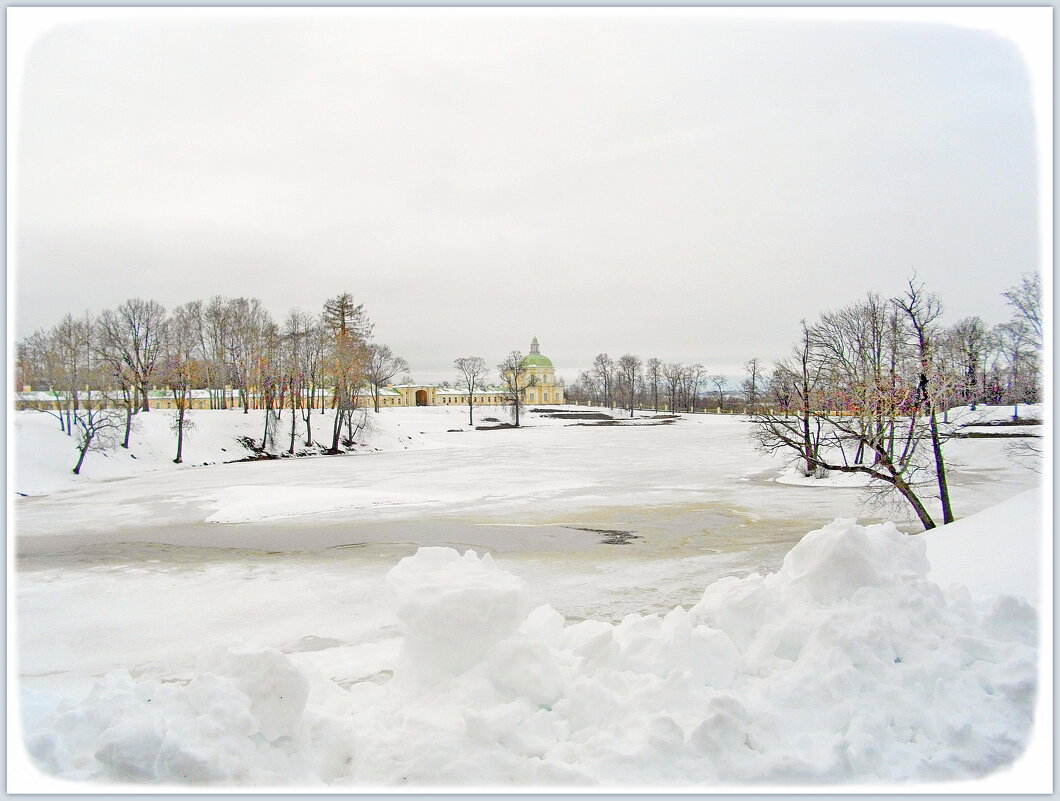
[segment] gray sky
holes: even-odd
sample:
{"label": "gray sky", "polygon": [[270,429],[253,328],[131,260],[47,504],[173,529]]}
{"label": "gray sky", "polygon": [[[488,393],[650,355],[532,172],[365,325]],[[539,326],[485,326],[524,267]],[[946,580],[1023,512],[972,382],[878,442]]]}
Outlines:
{"label": "gray sky", "polygon": [[1009,316],[1000,293],[1038,266],[1037,174],[1028,74],[1013,44],[988,33],[936,25],[721,20],[689,14],[545,13],[539,15],[387,13],[271,18],[236,12],[231,18],[136,19],[59,25],[37,40],[25,65],[21,107],[12,118],[17,138],[15,336],[54,324],[65,311],[101,310],[137,295],[171,306],[216,294],[259,296],[278,320],[293,306],[316,312],[326,298],[348,290],[365,303],[380,339],[408,359],[418,380],[445,376],[454,357],[482,354],[491,366],[538,335],[542,350],[568,375],[603,351],[699,362],[732,375],[752,355],[768,361],[786,353],[801,319],[852,302],[869,290],[897,293],[912,270],[943,298],[949,322],[976,313],[992,324]]}

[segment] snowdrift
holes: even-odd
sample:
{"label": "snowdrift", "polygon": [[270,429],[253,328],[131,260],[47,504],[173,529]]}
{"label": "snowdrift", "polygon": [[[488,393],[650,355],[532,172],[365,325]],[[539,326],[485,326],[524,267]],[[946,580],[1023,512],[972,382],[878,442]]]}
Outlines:
{"label": "snowdrift", "polygon": [[887,783],[971,778],[989,773],[1019,756],[1031,731],[1036,681],[1036,612],[1017,596],[976,597],[958,586],[945,593],[930,579],[924,538],[901,535],[891,523],[864,527],[851,520],[839,520],[802,538],[775,574],[722,579],[708,587],[697,605],[660,616],[629,615],[617,624],[599,620],[569,622],[547,605],[529,610],[526,585],[486,556],[428,547],[397,563],[387,576],[387,598],[403,627],[403,648],[389,683],[360,682],[346,691],[325,675],[299,669],[279,651],[247,644],[204,655],[193,679],[184,684],[134,678],[124,671],[110,673],[82,700],[24,691],[22,712],[28,750],[42,770],[66,778],[165,784],[277,785],[342,784],[419,788],[467,785],[515,787],[602,785],[630,788],[666,785],[802,782]]}

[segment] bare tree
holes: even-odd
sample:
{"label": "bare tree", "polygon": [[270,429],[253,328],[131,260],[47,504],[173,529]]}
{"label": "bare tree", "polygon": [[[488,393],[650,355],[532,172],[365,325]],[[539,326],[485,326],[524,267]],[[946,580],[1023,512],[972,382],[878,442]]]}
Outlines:
{"label": "bare tree", "polygon": [[1043,340],[1041,305],[1041,276],[1037,273],[1023,274],[1019,285],[1003,293],[1003,295],[1013,307],[1016,312],[1018,318],[1025,322],[1033,336],[1036,347],[1040,348]]}
{"label": "bare tree", "polygon": [[161,352],[161,331],[165,318],[165,308],[155,301],[134,298],[124,302],[115,309],[103,312],[99,319],[100,335],[106,349],[120,355],[125,364],[125,369],[140,394],[140,410],[150,412],[149,395],[149,386]]}
{"label": "bare tree", "polygon": [[678,395],[681,389],[685,373],[685,367],[678,363],[668,363],[662,366],[662,373],[665,380],[669,401],[669,411],[674,414],[677,410],[678,404]]}
{"label": "bare tree", "polygon": [[322,380],[321,372],[324,344],[321,326],[316,318],[297,309],[292,309],[286,318],[282,335],[285,345],[291,409],[291,436],[288,452],[294,454],[295,424],[295,408],[299,410],[306,429],[305,446],[313,446],[312,421],[315,402]]}
{"label": "bare tree", "polygon": [[91,451],[102,451],[111,447],[116,440],[121,429],[123,413],[119,410],[108,406],[105,396],[99,396],[98,403],[90,391],[86,396],[86,401],[73,416],[74,432],[78,450],[78,458],[72,472],[79,475],[87,453]]}
{"label": "bare tree", "polygon": [[976,316],[966,318],[953,325],[943,343],[949,345],[962,377],[959,386],[959,395],[963,405],[975,404],[985,390],[985,365],[987,351],[990,345],[990,333],[980,317]]}
{"label": "bare tree", "polygon": [[473,425],[474,392],[477,387],[481,388],[483,382],[489,373],[485,360],[481,357],[476,356],[458,357],[454,362],[454,367],[461,375],[460,379],[462,388],[466,389],[468,397],[469,425]]}
{"label": "bare tree", "polygon": [[83,387],[87,387],[97,378],[93,358],[93,344],[95,337],[95,323],[87,313],[77,319],[67,313],[52,330],[50,339],[54,350],[58,385],[62,387],[63,404],[65,408],[67,433],[71,435],[74,431],[74,419],[80,407],[80,394]]}
{"label": "bare tree", "polygon": [[525,390],[536,383],[535,377],[529,374],[528,368],[523,364],[524,355],[519,351],[514,349],[498,366],[503,392],[506,402],[513,410],[515,427],[520,427],[520,411],[524,403],[523,395]]}
{"label": "bare tree", "polygon": [[1030,328],[1023,320],[1017,318],[996,326],[994,330],[1004,367],[1002,381],[1002,399],[1012,404],[1032,402],[1038,399],[1037,382],[1037,373],[1038,367],[1034,336]]}
{"label": "bare tree", "polygon": [[173,423],[173,429],[176,436],[176,454],[173,461],[178,464],[182,463],[183,446],[186,433],[192,427],[188,416],[192,392],[196,384],[202,381],[202,362],[198,358],[198,339],[195,322],[201,310],[192,303],[175,308],[163,330],[163,355],[160,376],[166,383],[173,400],[176,413]]}
{"label": "bare tree", "polygon": [[102,319],[97,325],[99,335],[95,339],[95,351],[97,359],[107,374],[107,384],[113,388],[114,396],[112,400],[124,411],[125,425],[121,447],[128,449],[135,416],[140,408],[135,372],[125,356],[124,348],[111,337]]}
{"label": "bare tree", "polygon": [[918,473],[933,474],[938,484],[944,519],[952,519],[941,444],[943,437],[936,414],[940,398],[948,397],[961,374],[941,365],[937,352],[943,333],[937,321],[942,311],[937,300],[912,281],[903,297],[887,302],[875,295],[836,312],[826,312],[814,326],[802,323],[802,336],[790,359],[776,365],[771,389],[781,399],[782,415],[759,413],[753,417],[755,439],[767,452],[790,450],[797,453],[806,475],[819,475],[828,470],[866,474],[876,485],[893,489],[908,502],[925,528],[936,525],[916,490]]}
{"label": "bare tree", "polygon": [[683,379],[683,387],[686,406],[691,413],[695,413],[700,396],[700,389],[703,382],[706,378],[706,369],[701,363],[695,363],[684,368]]}
{"label": "bare tree", "polygon": [[229,345],[233,382],[238,390],[244,414],[248,414],[252,401],[251,394],[256,392],[256,401],[260,406],[263,402],[262,371],[268,335],[274,326],[270,316],[258,298],[239,298],[230,301],[228,305],[228,321],[231,327]]}
{"label": "bare tree", "polygon": [[632,354],[624,354],[618,361],[616,370],[619,384],[622,389],[628,410],[631,418],[634,416],[635,398],[637,388],[641,375],[642,362],[640,358]]}
{"label": "bare tree", "polygon": [[932,383],[934,373],[932,366],[937,330],[936,322],[942,313],[942,307],[936,295],[924,293],[923,284],[915,284],[915,276],[908,282],[905,294],[894,302],[905,315],[912,329],[918,356],[919,364],[916,411],[923,411],[928,419],[931,444],[935,462],[935,469],[944,523],[951,523],[954,519],[948,489],[948,485],[935,404],[937,386]]}
{"label": "bare tree", "polygon": [[820,424],[812,425],[815,409],[819,407],[817,398],[822,370],[822,363],[814,357],[810,330],[805,320],[801,321],[802,335],[799,343],[795,348],[790,362],[782,363],[782,375],[790,381],[791,395],[798,401],[800,444],[802,456],[805,464],[804,473],[809,476],[814,473],[819,465],[818,456],[820,437]]}
{"label": "bare tree", "polygon": [[409,369],[408,364],[405,359],[395,356],[389,346],[372,343],[367,346],[367,357],[365,371],[365,375],[371,386],[374,404],[374,411],[378,414],[381,388],[393,379],[398,374]]}
{"label": "bare tree", "polygon": [[84,350],[85,358],[81,365],[82,371],[79,375],[86,388],[84,399],[73,412],[71,423],[78,451],[78,458],[73,470],[74,474],[79,475],[88,451],[100,451],[110,448],[116,440],[122,424],[122,412],[110,406],[105,392],[94,391],[92,387],[100,387],[104,377],[97,362],[92,358],[92,349],[86,344],[93,336],[93,328],[86,314],[82,321],[81,332],[87,339]]}
{"label": "bare tree", "polygon": [[605,353],[596,355],[591,371],[601,391],[603,404],[614,409],[614,402],[615,362]]}
{"label": "bare tree", "polygon": [[759,359],[755,357],[744,363],[744,367],[747,373],[747,377],[742,383],[745,399],[752,413],[755,409],[761,392],[762,379]]}
{"label": "bare tree", "polygon": [[722,374],[711,374],[707,377],[713,386],[716,399],[717,406],[719,410],[724,407],[725,397],[725,392],[727,384],[726,376]]}
{"label": "bare tree", "polygon": [[596,381],[593,375],[590,371],[581,371],[576,380],[567,391],[566,396],[568,401],[575,402],[585,402],[594,405],[601,405],[601,395]]}
{"label": "bare tree", "polygon": [[886,326],[889,319],[885,305],[870,298],[869,302],[824,316],[818,325],[811,327],[803,321],[801,338],[789,359],[777,364],[770,384],[782,407],[781,415],[760,411],[753,416],[753,437],[766,452],[790,451],[798,454],[805,475],[821,475],[828,471],[859,473],[896,491],[908,502],[926,529],[936,525],[914,489],[914,475],[925,469],[918,445],[925,429],[915,413],[907,415],[901,432],[889,431],[880,421],[895,420],[896,409],[911,410],[911,399],[893,391],[884,366],[888,361],[886,353],[874,357],[869,343],[877,337],[865,334],[874,315],[884,321],[884,327],[876,329],[887,343]]}
{"label": "bare tree", "polygon": [[662,362],[657,358],[653,357],[646,360],[645,367],[644,380],[646,387],[652,398],[652,406],[654,411],[659,412],[659,396],[660,382],[662,378]]}
{"label": "bare tree", "polygon": [[233,344],[234,309],[231,302],[220,296],[215,296],[202,305],[196,333],[204,362],[204,380],[210,393],[210,407],[216,409],[227,409],[229,400],[225,387],[234,381]]}
{"label": "bare tree", "polygon": [[18,358],[22,375],[18,383],[22,386],[36,385],[40,391],[46,386],[56,405],[54,409],[38,404],[34,406],[36,410],[54,417],[58,420],[62,432],[71,435],[66,423],[64,404],[66,380],[63,376],[54,329],[50,331],[38,330],[24,341],[18,344]]}

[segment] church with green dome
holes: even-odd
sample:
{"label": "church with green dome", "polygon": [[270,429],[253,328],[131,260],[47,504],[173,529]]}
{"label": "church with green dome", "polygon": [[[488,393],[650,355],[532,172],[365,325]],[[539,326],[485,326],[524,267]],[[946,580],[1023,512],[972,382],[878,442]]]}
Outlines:
{"label": "church with green dome", "polygon": [[533,381],[526,391],[526,401],[530,403],[547,404],[563,403],[563,387],[556,382],[554,369],[552,361],[546,356],[540,353],[538,340],[535,335],[531,343],[530,353],[524,357],[521,363]]}
{"label": "church with green dome", "polygon": [[[468,392],[455,387],[417,384],[405,384],[380,388],[380,407],[400,406],[468,406]],[[521,364],[526,370],[529,380],[524,396],[524,403],[538,405],[564,403],[564,386],[556,381],[553,363],[549,358],[540,352],[538,340],[535,335],[530,346],[530,352],[522,359]],[[500,405],[504,403],[504,389],[496,386],[485,386],[474,393],[472,403],[477,406]]]}

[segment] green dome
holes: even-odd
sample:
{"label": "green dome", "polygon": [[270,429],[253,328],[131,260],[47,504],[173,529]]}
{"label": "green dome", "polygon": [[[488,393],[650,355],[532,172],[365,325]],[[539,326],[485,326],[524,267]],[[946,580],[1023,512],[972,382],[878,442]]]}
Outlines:
{"label": "green dome", "polygon": [[531,352],[521,360],[521,366],[526,367],[531,367],[552,368],[553,364],[549,358],[539,353],[538,339],[534,337],[531,344]]}
{"label": "green dome", "polygon": [[540,354],[532,354],[525,356],[521,363],[525,367],[546,367],[550,368],[554,366],[549,358]]}

